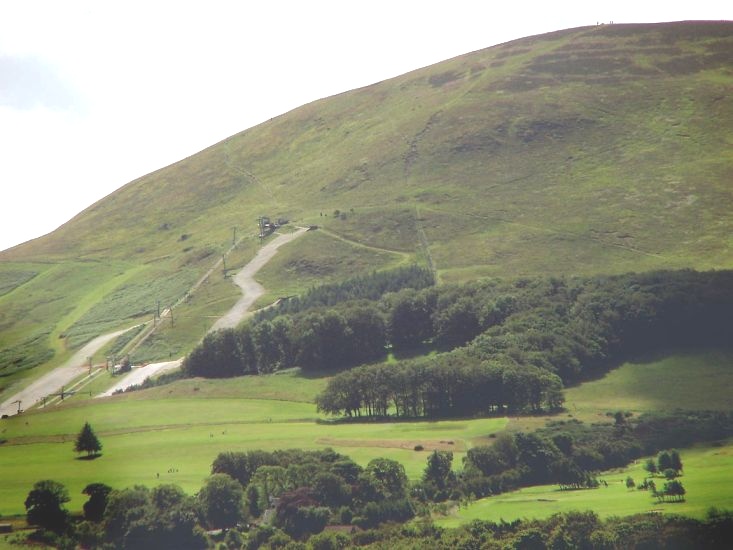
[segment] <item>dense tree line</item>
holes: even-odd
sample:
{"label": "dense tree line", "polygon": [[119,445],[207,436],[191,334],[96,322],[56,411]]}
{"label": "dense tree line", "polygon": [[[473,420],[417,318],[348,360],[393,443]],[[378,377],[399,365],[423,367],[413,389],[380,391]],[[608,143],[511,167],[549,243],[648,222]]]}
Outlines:
{"label": "dense tree line", "polygon": [[[733,413],[680,411],[664,413],[645,414],[636,419],[628,418],[620,412],[614,415],[614,423],[587,425],[576,420],[550,422],[546,427],[529,434],[499,435],[492,445],[471,447],[465,456],[463,473],[452,490],[459,494],[480,497],[497,494],[523,486],[547,483],[556,483],[565,488],[593,487],[594,472],[622,467],[643,456],[658,453],[664,467],[676,470],[676,475],[683,467],[678,453],[669,447],[676,446],[688,446],[695,442],[722,440],[733,436]],[[670,439],[676,442],[670,446]]]}
{"label": "dense tree line", "polygon": [[508,359],[504,363],[478,362],[464,352],[409,360],[393,364],[368,365],[355,368],[335,376],[316,400],[319,411],[335,415],[343,414],[349,417],[384,417],[390,414],[400,417],[436,417],[503,414],[526,409],[536,412],[543,409],[556,410],[563,404],[562,383],[557,374],[531,366],[522,366]]}
{"label": "dense tree line", "polygon": [[406,288],[419,289],[433,286],[436,282],[430,269],[414,265],[376,272],[345,280],[345,281],[318,286],[310,289],[301,296],[295,296],[282,300],[276,306],[259,311],[256,316],[256,321],[271,320],[278,316],[286,314],[294,314],[309,309],[327,306],[333,306],[342,302],[363,300],[376,301],[386,294],[399,291]]}
{"label": "dense tree line", "polygon": [[[388,346],[397,351],[411,349],[433,339],[437,345],[451,349],[472,339],[483,329],[510,314],[513,297],[499,296],[497,302],[493,300],[499,289],[498,282],[488,282],[464,287],[425,288],[421,290],[410,288],[384,294],[378,301],[354,300],[339,303],[333,307],[309,307],[295,313],[272,316],[264,314],[257,319],[236,329],[228,329],[207,335],[201,344],[191,352],[184,362],[184,371],[191,376],[224,377],[271,372],[295,366],[308,370],[341,369],[381,359],[386,356]],[[459,308],[470,302],[483,304],[468,315]],[[401,271],[396,271],[397,281],[402,285]],[[388,281],[393,271],[379,276]],[[420,274],[420,268],[410,268]]]}
{"label": "dense tree line", "polygon": [[328,522],[353,524],[362,527],[372,527],[386,521],[405,521],[415,514],[408,496],[408,482],[403,466],[394,460],[379,458],[372,460],[364,469],[347,457],[328,449],[320,451],[304,451],[299,449],[273,452],[257,451],[220,453],[212,464],[212,474],[225,474],[238,481],[244,489],[247,505],[246,514],[253,519],[267,514],[268,509],[274,511],[273,524],[292,537],[300,538],[307,534],[320,532]]}
{"label": "dense tree line", "polygon": [[708,272],[678,271],[589,278],[540,278],[511,281],[488,280],[459,286],[430,287],[419,290],[411,288],[385,294],[377,301],[344,301],[332,307],[307,307],[291,314],[269,315],[239,328],[211,334],[185,359],[185,371],[190,375],[216,377],[263,373],[298,365],[306,370],[341,369],[384,358],[387,346],[397,352],[414,348],[428,342],[444,351],[463,346],[476,362],[486,361],[515,370],[537,368],[558,375],[565,383],[577,381],[595,370],[603,369],[635,353],[673,346],[731,342],[733,329],[726,317],[733,305],[733,271]]}
{"label": "dense tree line", "polygon": [[200,345],[187,356],[182,369],[190,376],[223,377],[268,373],[298,365],[306,370],[316,370],[342,368],[376,360],[385,356],[386,336],[385,325],[382,315],[375,305],[368,302],[350,303],[350,308],[342,310],[323,309],[309,310],[295,315],[279,316],[271,321],[264,320],[235,329],[227,329],[208,334]]}
{"label": "dense tree line", "polygon": [[605,369],[636,353],[686,345],[729,344],[733,339],[733,327],[725,318],[733,308],[733,273],[681,271],[587,279],[537,279],[487,285],[471,285],[455,288],[433,288],[418,292],[408,291],[385,297],[387,328],[392,346],[408,346],[429,340],[450,346],[459,345],[458,333],[473,339],[468,345],[434,357],[389,365],[370,365],[336,375],[317,400],[321,411],[349,416],[385,416],[389,411],[399,416],[428,416],[514,412],[557,408],[562,402],[562,383],[574,382],[598,370]]}

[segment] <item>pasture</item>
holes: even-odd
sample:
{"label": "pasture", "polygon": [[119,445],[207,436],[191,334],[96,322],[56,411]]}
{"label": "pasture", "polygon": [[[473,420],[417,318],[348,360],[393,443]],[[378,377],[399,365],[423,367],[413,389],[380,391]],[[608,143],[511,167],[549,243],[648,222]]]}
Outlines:
{"label": "pasture", "polygon": [[[7,441],[0,447],[0,463],[3,473],[3,483],[0,487],[0,516],[24,514],[23,501],[35,481],[48,478],[65,483],[71,495],[70,510],[79,511],[86,498],[80,491],[90,482],[103,482],[117,488],[140,484],[175,483],[192,493],[198,490],[210,472],[210,465],[219,452],[255,449],[314,448],[331,447],[364,465],[377,456],[393,458],[404,464],[409,477],[416,480],[424,469],[427,456],[432,449],[451,449],[455,455],[454,465],[459,466],[466,449],[506,426],[506,418],[426,422],[334,423],[321,418],[311,400],[325,382],[325,378],[304,378],[292,371],[284,374],[216,381],[195,379],[102,400],[72,400],[63,406],[43,411],[30,412],[1,421],[0,437]],[[103,444],[103,456],[95,460],[76,460],[72,442],[85,421],[89,421]],[[418,443],[424,446],[423,452],[413,450]]]}
{"label": "pasture", "polygon": [[631,361],[611,371],[601,378],[567,389],[565,406],[568,411],[581,419],[611,411],[619,410],[637,412],[680,409],[733,411],[733,395],[730,390],[733,385],[733,351],[729,349],[679,351],[673,354]]}
{"label": "pasture", "polygon": [[[680,514],[700,518],[704,517],[708,509],[713,506],[728,509],[733,508],[733,451],[733,440],[723,444],[699,446],[681,451],[681,456],[684,466],[684,475],[679,478],[687,492],[685,502],[660,503],[647,491],[626,489],[625,480],[630,475],[639,484],[647,474],[643,469],[644,458],[627,467],[602,473],[597,479],[606,481],[607,487],[602,484],[596,489],[562,491],[555,485],[536,486],[482,499],[454,511],[446,517],[436,518],[436,523],[443,527],[455,527],[475,519],[494,521],[528,518],[545,518],[555,513],[591,509],[601,517],[620,516],[642,513]],[[657,477],[653,479],[660,490],[663,486],[664,477]]]}
{"label": "pasture", "polygon": [[[543,425],[548,417],[529,417],[408,422],[335,423],[317,413],[313,400],[328,382],[328,372],[304,376],[297,368],[270,375],[219,380],[189,379],[162,386],[100,400],[77,395],[62,406],[28,413],[0,421],[0,463],[4,482],[0,488],[0,515],[23,515],[23,499],[34,482],[47,477],[66,484],[72,496],[70,509],[79,510],[86,497],[80,494],[86,483],[103,482],[117,488],[137,484],[177,483],[188,492],[196,492],[209,473],[211,463],[219,452],[254,449],[311,448],[331,447],[364,465],[379,455],[401,461],[411,479],[419,478],[431,449],[453,450],[455,469],[459,469],[466,449],[489,441],[488,436],[506,429],[531,429]],[[729,410],[733,352],[722,349],[681,353],[665,358],[627,363],[600,378],[567,390],[566,413],[586,422],[609,421],[605,413],[621,409],[636,412],[676,408]],[[548,515],[558,510],[593,507],[607,515],[645,511],[655,504],[649,496],[636,491],[628,495],[618,482],[629,475],[641,481],[640,465],[603,475],[610,487],[596,490],[558,492],[555,486],[530,488],[477,503],[444,522],[460,522],[497,509],[496,518]],[[733,443],[725,447],[684,450],[686,470],[683,482],[690,495],[685,504],[663,505],[671,510],[700,515],[708,505],[733,505],[733,492],[727,495],[719,490],[733,480],[724,470],[733,466]],[[104,445],[103,456],[94,461],[76,460],[72,442],[85,421],[89,421]],[[91,386],[101,390],[109,375],[103,372]],[[419,443],[425,450],[413,450]]]}

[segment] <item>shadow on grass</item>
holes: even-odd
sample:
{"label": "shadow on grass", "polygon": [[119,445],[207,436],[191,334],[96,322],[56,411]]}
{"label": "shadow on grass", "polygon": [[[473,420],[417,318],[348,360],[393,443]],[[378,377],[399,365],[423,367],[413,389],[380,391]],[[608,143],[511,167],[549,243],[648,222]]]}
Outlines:
{"label": "shadow on grass", "polygon": [[85,461],[90,461],[94,460],[103,456],[102,453],[98,453],[94,454],[76,457],[76,460]]}

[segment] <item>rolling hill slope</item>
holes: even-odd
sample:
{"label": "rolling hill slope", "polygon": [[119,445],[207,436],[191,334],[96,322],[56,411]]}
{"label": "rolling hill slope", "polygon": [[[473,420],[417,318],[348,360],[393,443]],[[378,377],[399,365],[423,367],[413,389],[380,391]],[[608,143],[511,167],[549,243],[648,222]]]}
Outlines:
{"label": "rolling hill slope", "polygon": [[[703,269],[733,267],[733,186],[733,22],[689,22],[650,25],[613,25],[572,29],[523,39],[461,56],[396,78],[309,104],[245,131],[180,162],[134,181],[81,213],[52,234],[0,253],[0,373],[18,372],[11,377],[0,377],[0,390],[35,365],[57,361],[86,338],[151,314],[156,294],[173,300],[231,244],[233,228],[253,234],[257,215],[265,214],[324,226],[346,256],[380,252],[379,262],[360,262],[369,268],[401,263],[406,255],[433,263],[442,282],[497,275],[604,273],[687,267]],[[282,268],[295,281],[301,276],[339,278],[338,267],[305,261],[295,250],[283,251]],[[153,296],[143,291],[154,281],[159,288]]]}

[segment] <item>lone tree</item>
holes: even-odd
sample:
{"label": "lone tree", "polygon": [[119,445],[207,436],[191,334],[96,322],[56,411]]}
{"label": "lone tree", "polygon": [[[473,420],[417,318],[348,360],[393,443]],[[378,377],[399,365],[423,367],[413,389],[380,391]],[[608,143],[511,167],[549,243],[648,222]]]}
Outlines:
{"label": "lone tree", "polygon": [[35,483],[24,502],[27,513],[27,522],[31,525],[36,525],[55,532],[61,532],[66,525],[69,513],[61,506],[70,500],[66,487],[61,483],[51,480],[43,480]]}
{"label": "lone tree", "polygon": [[86,452],[88,457],[99,455],[102,448],[102,445],[88,422],[86,422],[78,435],[75,444],[74,451],[78,453]]}

